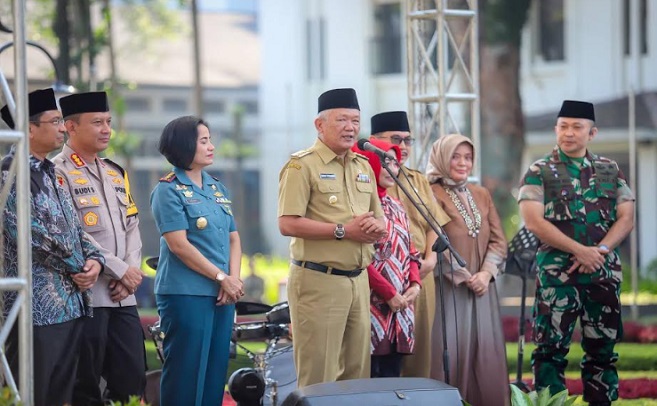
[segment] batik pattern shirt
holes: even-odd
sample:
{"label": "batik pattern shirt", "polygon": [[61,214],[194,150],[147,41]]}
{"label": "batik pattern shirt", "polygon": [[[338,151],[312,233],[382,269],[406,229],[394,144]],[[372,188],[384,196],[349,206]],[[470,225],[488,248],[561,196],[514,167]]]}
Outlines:
{"label": "batik pattern shirt", "polygon": [[[91,291],[81,292],[72,279],[72,274],[81,272],[86,260],[95,259],[104,265],[104,258],[82,230],[69,194],[55,182],[54,164],[46,159],[42,161],[30,155],[29,162],[30,168],[31,242],[32,253],[33,305],[33,325],[40,326],[58,324],[91,314]],[[2,186],[7,182],[12,182],[6,205],[3,212],[4,269],[7,276],[16,276],[18,267],[17,260],[17,236],[16,193],[15,178],[8,171],[15,154],[13,147],[10,152],[2,161]],[[6,292],[5,297],[5,314],[9,309],[15,300],[16,292]]]}
{"label": "batik pattern shirt", "polygon": [[396,352],[404,354],[413,353],[415,340],[414,331],[414,304],[398,312],[393,312],[387,303],[396,293],[403,294],[413,282],[421,284],[418,265],[418,253],[412,242],[409,221],[403,207],[400,202],[386,195],[381,198],[381,204],[385,217],[387,236],[375,243],[375,253],[373,263],[367,267],[371,291],[370,303],[371,313],[371,350],[373,355],[382,355],[391,354],[394,345]]}

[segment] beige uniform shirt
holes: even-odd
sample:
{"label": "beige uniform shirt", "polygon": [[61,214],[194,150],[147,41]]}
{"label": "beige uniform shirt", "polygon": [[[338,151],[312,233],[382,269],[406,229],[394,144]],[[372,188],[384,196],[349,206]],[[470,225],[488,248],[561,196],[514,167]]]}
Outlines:
{"label": "beige uniform shirt", "polygon": [[[366,157],[349,150],[343,161],[318,138],[311,148],[295,153],[280,172],[279,181],[278,216],[290,215],[304,217],[325,223],[346,224],[356,216],[372,211],[375,217],[380,218],[384,216],[376,190],[376,179]],[[309,261],[344,270],[364,268],[371,263],[374,251],[373,244],[366,244],[348,239],[336,240],[312,240],[293,237],[290,246],[292,259],[300,261]]]}
{"label": "beige uniform shirt", "polygon": [[[429,211],[440,225],[443,226],[448,223],[451,219],[438,204],[432,191],[429,183],[424,174],[416,170],[404,168],[404,172],[408,175],[408,179],[400,173],[398,177],[404,186],[411,195],[414,201],[419,202],[420,199],[427,207]],[[427,243],[426,238],[427,233],[431,230],[431,227],[420,213],[414,206],[399,186],[397,184],[387,189],[387,194],[392,197],[402,202],[409,218],[410,223],[411,235],[413,243],[421,255],[424,255]],[[409,188],[409,180],[411,184]]]}
{"label": "beige uniform shirt", "polygon": [[110,161],[96,158],[93,162],[85,162],[66,144],[63,149],[53,160],[56,166],[57,181],[70,193],[83,228],[91,237],[106,259],[104,271],[93,286],[93,307],[115,307],[136,305],[135,295],[131,295],[119,303],[112,302],[108,286],[112,279],[121,279],[130,265],[140,268],[142,245],[138,226],[139,222],[135,205],[129,193],[129,185],[127,175],[121,167]]}

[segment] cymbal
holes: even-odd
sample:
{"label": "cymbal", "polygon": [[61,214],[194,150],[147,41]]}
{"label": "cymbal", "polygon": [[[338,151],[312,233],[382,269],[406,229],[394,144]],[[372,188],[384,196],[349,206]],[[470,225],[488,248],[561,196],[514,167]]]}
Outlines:
{"label": "cymbal", "polygon": [[146,264],[153,269],[156,270],[158,265],[159,259],[159,257],[151,257],[145,260]]}
{"label": "cymbal", "polygon": [[272,306],[262,303],[251,302],[243,301],[239,301],[235,303],[236,313],[238,316],[251,315],[263,314],[269,312],[272,308]]}

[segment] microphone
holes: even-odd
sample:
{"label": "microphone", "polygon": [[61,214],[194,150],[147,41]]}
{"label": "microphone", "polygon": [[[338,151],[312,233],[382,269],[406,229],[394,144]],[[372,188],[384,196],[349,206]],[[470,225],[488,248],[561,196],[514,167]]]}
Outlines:
{"label": "microphone", "polygon": [[385,151],[378,147],[374,145],[366,139],[359,139],[357,145],[359,149],[372,152],[378,155],[381,160],[385,160],[387,158],[392,160],[397,161],[396,154],[392,151]]}

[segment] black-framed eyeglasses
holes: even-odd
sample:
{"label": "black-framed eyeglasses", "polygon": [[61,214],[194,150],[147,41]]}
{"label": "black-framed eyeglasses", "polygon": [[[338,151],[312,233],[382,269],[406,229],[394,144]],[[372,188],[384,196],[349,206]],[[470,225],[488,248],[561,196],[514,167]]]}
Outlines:
{"label": "black-framed eyeglasses", "polygon": [[38,124],[36,123],[47,124],[51,124],[55,126],[58,126],[64,124],[65,120],[62,118],[56,118],[51,120],[45,121],[31,121],[31,123]]}
{"label": "black-framed eyeglasses", "polygon": [[403,137],[396,135],[394,135],[389,137],[390,142],[395,145],[400,145],[403,141],[407,146],[411,146],[414,144],[415,138],[408,136],[410,137]]}

